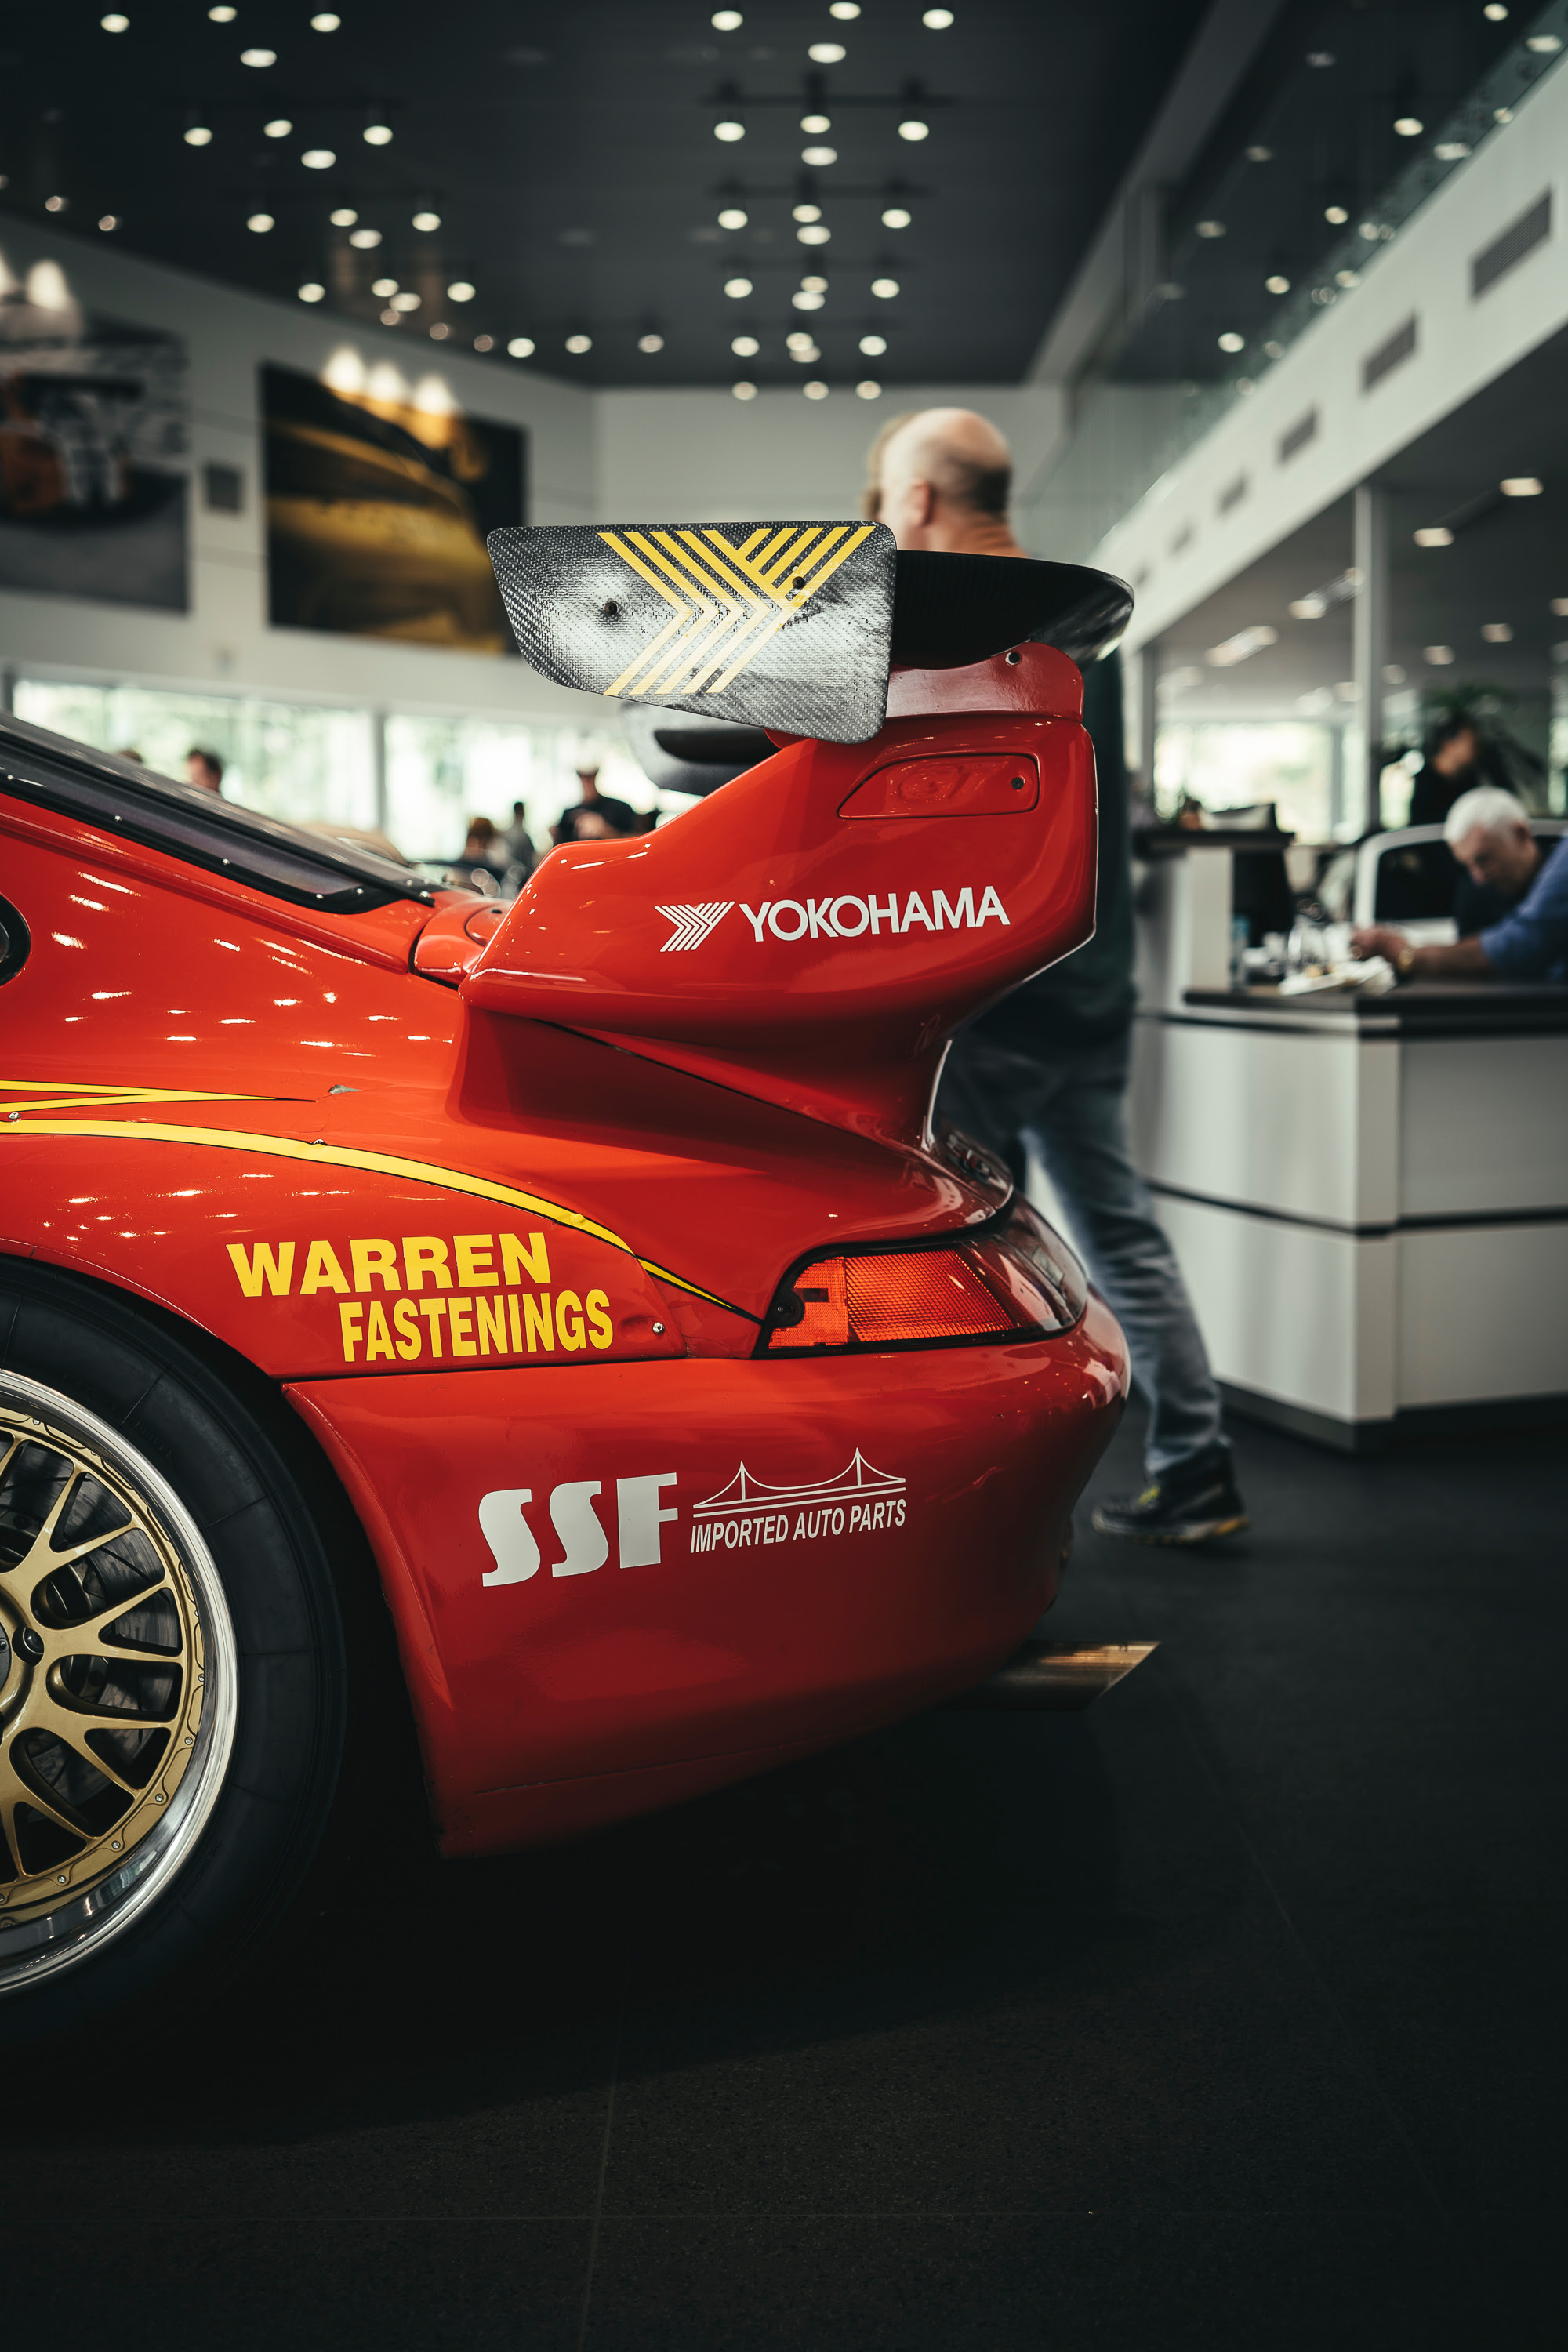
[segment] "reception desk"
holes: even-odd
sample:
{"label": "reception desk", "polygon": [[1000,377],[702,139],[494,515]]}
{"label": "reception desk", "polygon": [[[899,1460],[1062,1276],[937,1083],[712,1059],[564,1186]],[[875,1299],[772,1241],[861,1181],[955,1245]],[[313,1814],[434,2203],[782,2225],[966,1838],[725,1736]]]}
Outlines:
{"label": "reception desk", "polygon": [[1343,991],[1300,996],[1213,984],[1217,941],[1228,929],[1227,849],[1200,847],[1151,866],[1141,899],[1141,984],[1129,1109],[1133,1150],[1183,1265],[1214,1366],[1234,1406],[1350,1451],[1375,1451],[1401,1426],[1465,1426],[1568,1409],[1568,988],[1420,982],[1376,999]]}

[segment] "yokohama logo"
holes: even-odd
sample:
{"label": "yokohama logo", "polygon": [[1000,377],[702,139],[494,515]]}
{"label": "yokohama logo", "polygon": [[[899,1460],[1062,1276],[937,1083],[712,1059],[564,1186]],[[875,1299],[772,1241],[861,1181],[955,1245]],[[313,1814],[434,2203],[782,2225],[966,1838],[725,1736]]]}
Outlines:
{"label": "yokohama logo", "polygon": [[[757,909],[742,901],[741,910],[760,946],[766,933],[782,941],[825,938],[847,940],[887,932],[901,936],[920,928],[929,932],[980,928],[994,919],[1006,928],[1011,924],[995,887],[986,885],[976,900],[975,886],[966,886],[952,897],[940,888],[929,894],[888,895],[885,898],[846,896],[817,900],[765,902]],[[713,902],[704,905],[668,905],[657,909],[676,928],[661,951],[695,950],[707,940],[735,902]]]}
{"label": "yokohama logo", "polygon": [[672,934],[663,944],[662,952],[695,950],[704,942],[735,902],[712,902],[700,905],[660,905],[657,910],[676,927]]}

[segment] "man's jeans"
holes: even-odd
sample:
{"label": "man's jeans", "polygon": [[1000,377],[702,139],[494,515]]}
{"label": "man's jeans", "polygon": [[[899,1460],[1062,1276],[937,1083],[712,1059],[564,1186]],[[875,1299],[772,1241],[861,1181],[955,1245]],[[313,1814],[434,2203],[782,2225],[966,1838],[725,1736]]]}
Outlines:
{"label": "man's jeans", "polygon": [[1105,1044],[1057,1048],[1047,1062],[1020,1054],[969,1032],[956,1037],[942,1076],[938,1109],[994,1152],[1011,1159],[1020,1136],[1034,1145],[1072,1223],[1072,1238],[1128,1338],[1135,1384],[1152,1409],[1144,1454],[1149,1475],[1156,1479],[1224,1443],[1220,1401],[1178,1264],[1129,1153],[1124,1110],[1130,1050],[1126,1033]]}

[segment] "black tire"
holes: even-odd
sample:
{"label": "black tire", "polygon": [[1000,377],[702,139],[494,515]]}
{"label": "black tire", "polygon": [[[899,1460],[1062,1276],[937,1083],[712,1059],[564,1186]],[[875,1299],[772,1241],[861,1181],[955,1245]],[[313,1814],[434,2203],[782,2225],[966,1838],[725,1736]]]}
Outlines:
{"label": "black tire", "polygon": [[[210,1616],[192,1605],[188,1683],[201,1683],[204,1656],[215,1692],[222,1676],[213,1661],[225,1604],[231,1631],[229,1685],[193,1720],[180,1849],[172,1844],[183,1788],[171,1763],[155,1765],[174,1789],[168,1814],[149,1815],[165,1843],[136,1849],[139,1876],[112,1930],[77,1933],[82,1911],[37,1912],[46,1899],[36,1843],[27,1882],[35,1909],[26,1931],[0,1929],[0,2049],[77,2032],[155,1989],[182,1985],[186,1997],[219,1991],[239,1952],[279,1916],[304,1873],[327,1822],[339,1778],[349,1694],[344,1633],[331,1558],[364,1547],[341,1496],[285,1404],[258,1374],[185,1327],[100,1285],[29,1262],[0,1259],[0,1378],[26,1406],[30,1383],[77,1409],[79,1423],[43,1414],[34,1465],[47,1462],[48,1431],[104,1424],[125,1452],[96,1455],[110,1468],[127,1462],[126,1491],[172,1492],[186,1516],[159,1522],[195,1528],[206,1594],[222,1586]],[[15,1675],[0,1694],[21,1721],[22,1643],[39,1644],[18,1597],[37,1578],[0,1575],[0,1602],[8,1610]],[[62,1836],[58,1823],[12,1804],[13,1839]],[[0,1830],[0,1892],[20,1902],[23,1875]],[[22,1770],[59,1751],[26,1745]],[[129,1874],[130,1856],[99,1892],[110,1896]],[[10,1462],[21,1463],[19,1424],[13,1420]],[[29,1540],[25,1510],[11,1552]],[[97,1848],[79,1865],[87,1887]],[[124,1642],[118,1622],[99,1638]],[[108,1803],[132,1803],[113,1789]]]}

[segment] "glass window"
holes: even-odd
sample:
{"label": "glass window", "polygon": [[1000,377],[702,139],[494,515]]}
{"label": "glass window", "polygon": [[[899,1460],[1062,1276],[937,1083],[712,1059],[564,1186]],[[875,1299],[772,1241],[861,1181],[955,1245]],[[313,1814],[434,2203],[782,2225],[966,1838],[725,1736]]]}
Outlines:
{"label": "glass window", "polygon": [[1156,802],[1163,814],[1173,815],[1184,798],[1194,798],[1218,822],[1226,810],[1273,802],[1280,826],[1305,841],[1322,842],[1331,837],[1333,745],[1328,727],[1304,722],[1163,722],[1158,730],[1155,761]]}

